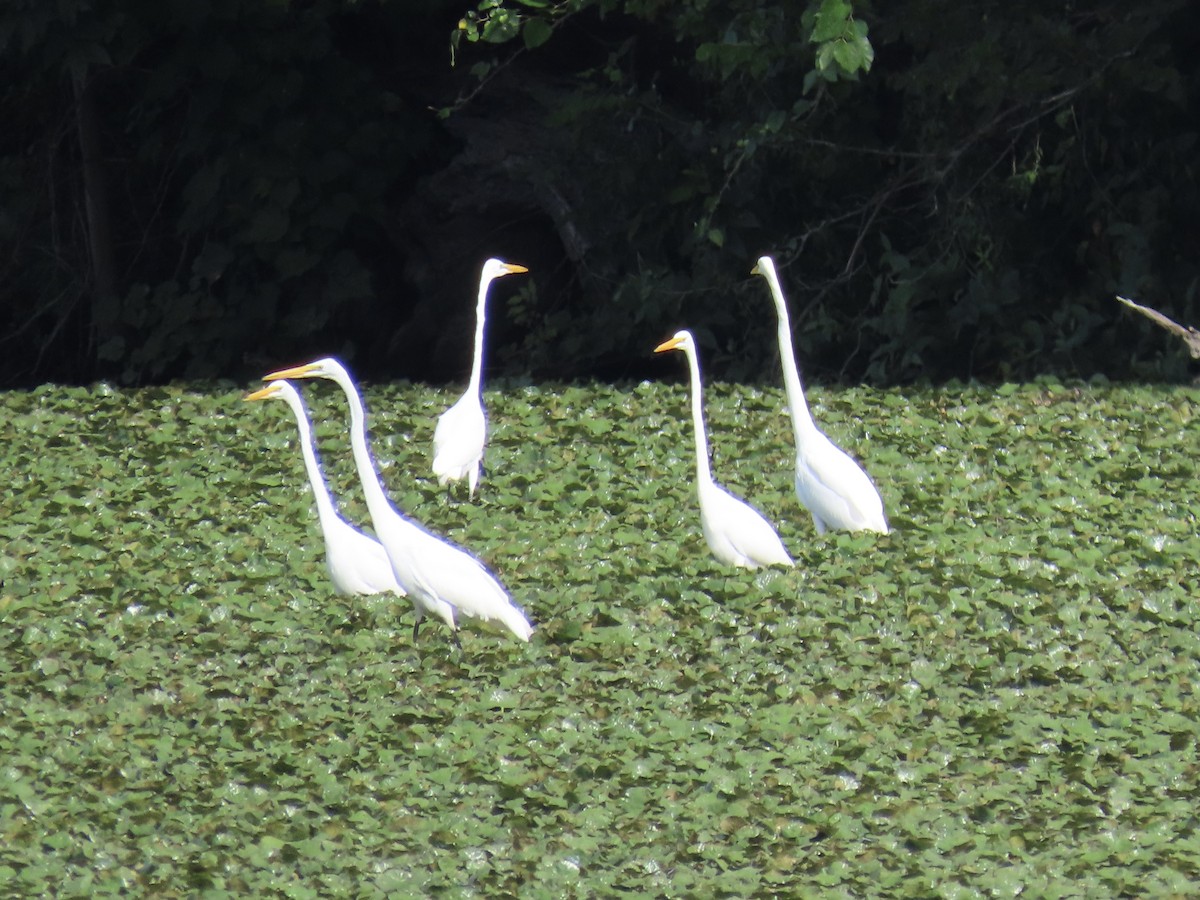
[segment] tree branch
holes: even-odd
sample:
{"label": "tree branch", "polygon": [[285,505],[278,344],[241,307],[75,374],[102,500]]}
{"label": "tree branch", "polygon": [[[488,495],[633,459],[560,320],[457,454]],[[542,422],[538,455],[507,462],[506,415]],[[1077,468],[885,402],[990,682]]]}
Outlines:
{"label": "tree branch", "polygon": [[1182,339],[1186,344],[1192,358],[1200,360],[1200,331],[1194,327],[1181,325],[1154,309],[1140,305],[1124,297],[1118,296],[1115,298],[1125,305],[1139,312],[1149,318],[1161,327]]}

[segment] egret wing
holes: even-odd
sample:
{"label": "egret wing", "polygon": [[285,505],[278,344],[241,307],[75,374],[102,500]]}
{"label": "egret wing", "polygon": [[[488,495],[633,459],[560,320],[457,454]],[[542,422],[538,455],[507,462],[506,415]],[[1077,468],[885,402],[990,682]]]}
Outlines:
{"label": "egret wing", "polygon": [[392,592],[402,595],[406,592],[398,583],[392,570],[392,565],[382,544],[343,521],[338,520],[339,524],[326,532],[327,560],[331,577],[338,592],[349,595],[366,595]]}
{"label": "egret wing", "polygon": [[880,496],[864,470],[847,454],[821,433],[819,441],[814,441],[797,456],[796,489],[803,502],[819,517],[833,528],[887,530]]}
{"label": "egret wing", "polygon": [[478,398],[473,394],[466,394],[440,416],[435,427],[433,471],[441,479],[458,479],[464,477],[472,467],[478,464],[482,456],[486,439],[486,418]]}
{"label": "egret wing", "polygon": [[[706,537],[715,556],[728,564],[756,567],[766,565],[794,565],[775,529],[759,511],[715,483],[712,491],[706,491],[702,501],[702,514]],[[725,544],[720,552],[714,542]]]}
{"label": "egret wing", "polygon": [[482,563],[470,554],[427,532],[422,531],[423,537],[412,546],[414,556],[413,577],[424,594],[434,600],[451,605],[460,614],[475,618],[500,622],[524,640],[528,640],[533,630],[527,619],[513,603],[504,589]]}

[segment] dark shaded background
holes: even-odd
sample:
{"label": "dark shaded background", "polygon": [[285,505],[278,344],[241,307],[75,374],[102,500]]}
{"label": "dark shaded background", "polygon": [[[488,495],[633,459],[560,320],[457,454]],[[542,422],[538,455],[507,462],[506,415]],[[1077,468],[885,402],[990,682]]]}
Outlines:
{"label": "dark shaded background", "polygon": [[491,254],[530,266],[532,275],[498,281],[490,306],[488,376],[625,379],[661,371],[649,349],[683,324],[697,331],[713,378],[775,377],[774,323],[764,284],[747,273],[760,253],[775,252],[781,264],[805,371],[813,377],[881,383],[1037,375],[1183,378],[1188,363],[1180,345],[1112,301],[1119,291],[1186,321],[1198,322],[1200,5],[1179,0],[1144,3],[855,3],[877,54],[865,78],[812,82],[813,48],[801,19],[810,3],[596,3],[556,23],[550,41],[527,52],[520,43],[463,45],[452,68],[448,40],[467,4],[456,2],[174,0],[158,3],[10,0],[0,14],[0,385],[256,375],[269,366],[333,352],[369,378],[466,379],[478,265]]}

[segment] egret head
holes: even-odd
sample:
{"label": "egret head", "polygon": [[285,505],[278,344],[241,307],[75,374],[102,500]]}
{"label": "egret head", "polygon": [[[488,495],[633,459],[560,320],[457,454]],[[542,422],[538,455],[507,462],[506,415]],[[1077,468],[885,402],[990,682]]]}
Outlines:
{"label": "egret head", "polygon": [[266,387],[246,395],[243,399],[246,401],[255,401],[273,398],[282,399],[286,399],[288,394],[297,394],[295,389],[289,382],[282,380],[272,382]]}
{"label": "egret head", "polygon": [[685,352],[689,352],[693,351],[695,346],[693,338],[690,332],[686,330],[681,330],[675,334],[672,338],[662,343],[655,348],[654,352],[658,353],[677,349]]}
{"label": "egret head", "polygon": [[327,357],[316,361],[301,365],[276,371],[264,376],[263,381],[274,382],[284,379],[315,378],[327,378],[331,379],[348,378],[348,373],[342,364],[335,359]]}
{"label": "egret head", "polygon": [[528,272],[527,267],[510,263],[494,258],[490,258],[484,264],[480,280],[485,283],[506,275],[524,273]]}
{"label": "egret head", "polygon": [[756,264],[751,271],[751,275],[758,275],[769,278],[777,277],[773,259],[769,256],[764,255],[758,259]]}

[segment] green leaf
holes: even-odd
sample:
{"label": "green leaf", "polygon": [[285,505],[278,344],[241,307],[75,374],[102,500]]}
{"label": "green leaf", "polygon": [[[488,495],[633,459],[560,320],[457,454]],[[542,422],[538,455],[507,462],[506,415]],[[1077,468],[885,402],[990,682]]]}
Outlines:
{"label": "green leaf", "polygon": [[833,46],[833,56],[842,69],[849,73],[853,73],[861,69],[869,68],[869,64],[862,45],[838,40]]}
{"label": "green leaf", "polygon": [[526,48],[533,49],[545,43],[550,37],[552,33],[552,26],[543,18],[528,18],[524,23],[522,30],[522,35]]}
{"label": "green leaf", "polygon": [[852,8],[847,0],[822,0],[820,8],[815,17],[815,24],[810,38],[811,42],[821,44],[838,39],[844,36],[850,19],[853,13]]}
{"label": "green leaf", "polygon": [[[1062,380],[892,388],[805,386],[812,413],[829,437],[852,452],[880,487],[895,529],[889,535],[817,532],[793,493],[794,451],[782,385],[705,381],[704,408],[716,477],[775,521],[798,566],[763,573],[716,563],[701,537],[687,392],[675,379],[488,387],[489,468],[473,499],[448,498],[426,470],[433,424],[458,391],[405,382],[364,385],[378,466],[414,518],[483,558],[538,626],[529,644],[463,615],[456,649],[444,624],[426,620],[415,644],[408,599],[335,595],[291,417],[282,404],[244,404],[244,385],[192,381],[145,389],[51,386],[0,393],[9,502],[0,523],[0,748],[1,873],[20,895],[118,892],[149,878],[156,894],[342,895],[369,889],[401,896],[453,895],[467,879],[511,895],[897,895],[989,893],[1102,896],[1193,893],[1190,787],[1197,744],[1195,666],[1200,650],[1193,501],[1200,474],[1181,451],[1197,420],[1188,392]],[[347,451],[344,403],[329,392],[305,390],[325,465],[347,518],[369,521]]]}

